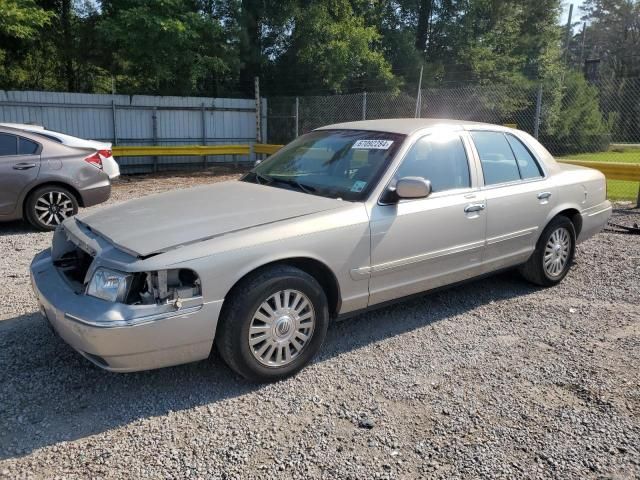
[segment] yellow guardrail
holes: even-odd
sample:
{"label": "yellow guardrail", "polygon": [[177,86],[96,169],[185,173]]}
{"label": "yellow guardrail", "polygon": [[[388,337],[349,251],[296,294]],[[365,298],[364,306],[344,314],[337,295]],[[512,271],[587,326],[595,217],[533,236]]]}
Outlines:
{"label": "yellow guardrail", "polygon": [[254,144],[253,149],[254,153],[261,154],[265,154],[270,155],[276,152],[283,147],[283,145],[273,144]]}
{"label": "yellow guardrail", "polygon": [[251,151],[250,145],[213,145],[209,146],[191,145],[184,145],[180,146],[113,146],[112,151],[113,155],[117,157],[144,156],[197,156],[230,155],[249,155]]}
{"label": "yellow guardrail", "polygon": [[598,170],[604,174],[607,179],[613,180],[640,181],[640,164],[612,162],[598,162],[563,159],[559,162],[592,168]]}

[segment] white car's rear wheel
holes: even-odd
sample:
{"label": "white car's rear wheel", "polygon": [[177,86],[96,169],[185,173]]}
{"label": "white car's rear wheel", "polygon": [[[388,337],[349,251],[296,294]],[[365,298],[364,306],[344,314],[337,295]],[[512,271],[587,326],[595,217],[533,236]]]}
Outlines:
{"label": "white car's rear wheel", "polygon": [[37,189],[31,193],[26,203],[25,217],[36,229],[44,231],[53,230],[67,218],[74,215],[78,212],[78,201],[73,193],[63,187],[56,185],[49,185]]}
{"label": "white car's rear wheel", "polygon": [[540,236],[535,250],[527,262],[519,268],[524,278],[535,284],[543,286],[551,286],[557,284],[565,277],[569,270],[575,253],[576,233],[572,222],[566,216],[557,216],[549,223]]}

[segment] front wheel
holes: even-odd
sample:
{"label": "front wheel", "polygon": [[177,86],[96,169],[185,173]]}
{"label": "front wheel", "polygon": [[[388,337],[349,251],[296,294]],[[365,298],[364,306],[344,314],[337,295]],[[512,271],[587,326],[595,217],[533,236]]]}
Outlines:
{"label": "front wheel", "polygon": [[327,298],[321,286],[312,276],[296,268],[285,265],[279,265],[256,272],[236,286],[225,303],[216,335],[216,346],[221,356],[232,369],[247,379],[254,381],[274,381],[295,374],[310,362],[320,349],[325,339],[329,321]]}
{"label": "front wheel", "polygon": [[575,228],[570,220],[563,216],[558,216],[549,223],[540,236],[534,252],[527,262],[519,268],[524,278],[535,284],[543,286],[552,286],[557,284],[565,277],[569,270],[574,257],[576,238]]}

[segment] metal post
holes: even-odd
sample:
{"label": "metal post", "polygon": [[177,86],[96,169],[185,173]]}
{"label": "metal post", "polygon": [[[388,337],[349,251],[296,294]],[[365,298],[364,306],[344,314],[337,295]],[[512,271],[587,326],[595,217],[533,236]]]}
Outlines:
{"label": "metal post", "polygon": [[[152,116],[152,129],[153,141],[153,145],[158,145],[157,117],[157,107],[153,107]],[[158,157],[154,155],[153,160],[153,172],[158,172]]]}
{"label": "metal post", "polygon": [[367,102],[367,93],[365,90],[363,93],[362,112],[362,120],[366,120]]}
{"label": "metal post", "polygon": [[539,136],[539,130],[541,117],[542,95],[542,87],[541,83],[538,87],[536,101],[536,105],[534,121],[534,136],[537,140]]}
{"label": "metal post", "polygon": [[256,117],[256,139],[259,144],[261,141],[261,109],[260,92],[259,77],[255,77],[254,80],[255,99]]}
{"label": "metal post", "polygon": [[636,208],[640,208],[640,184],[639,182],[638,190],[638,194],[637,199]]}
{"label": "metal post", "polygon": [[113,137],[113,144],[114,146],[118,144],[117,126],[117,122],[116,117],[117,119],[116,110],[116,105],[115,100],[112,100],[112,115]]}
{"label": "metal post", "polygon": [[415,117],[416,118],[420,118],[421,114],[422,95],[421,94],[421,86],[423,74],[423,66],[421,66],[420,73],[418,88],[416,100]]}
{"label": "metal post", "polygon": [[299,97],[296,97],[295,102],[295,137],[296,139],[299,135]]}
{"label": "metal post", "polygon": [[[205,106],[204,102],[202,103],[201,104],[201,119],[202,141],[202,146],[206,145],[206,125]],[[207,167],[207,157],[206,155],[202,157],[203,163],[203,168],[206,169]]]}

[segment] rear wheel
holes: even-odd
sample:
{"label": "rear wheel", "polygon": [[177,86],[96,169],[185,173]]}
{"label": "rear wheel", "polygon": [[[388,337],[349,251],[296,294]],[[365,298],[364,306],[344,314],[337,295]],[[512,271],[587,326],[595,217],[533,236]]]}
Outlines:
{"label": "rear wheel", "polygon": [[322,288],[313,277],[294,267],[283,265],[268,268],[250,276],[237,286],[226,301],[216,335],[216,346],[223,359],[236,372],[252,381],[274,381],[295,374],[311,361],[323,344],[329,321],[327,298]]}
{"label": "rear wheel", "polygon": [[563,216],[558,216],[551,221],[544,230],[539,239],[534,252],[527,262],[519,268],[524,278],[533,283],[543,286],[551,286],[557,284],[565,277],[569,270],[574,257],[576,236],[573,224],[569,219]]}
{"label": "rear wheel", "polygon": [[37,189],[29,195],[26,205],[25,218],[37,229],[43,231],[55,230],[55,228],[67,218],[74,215],[78,212],[78,201],[74,194],[67,189],[57,185],[49,185]]}

